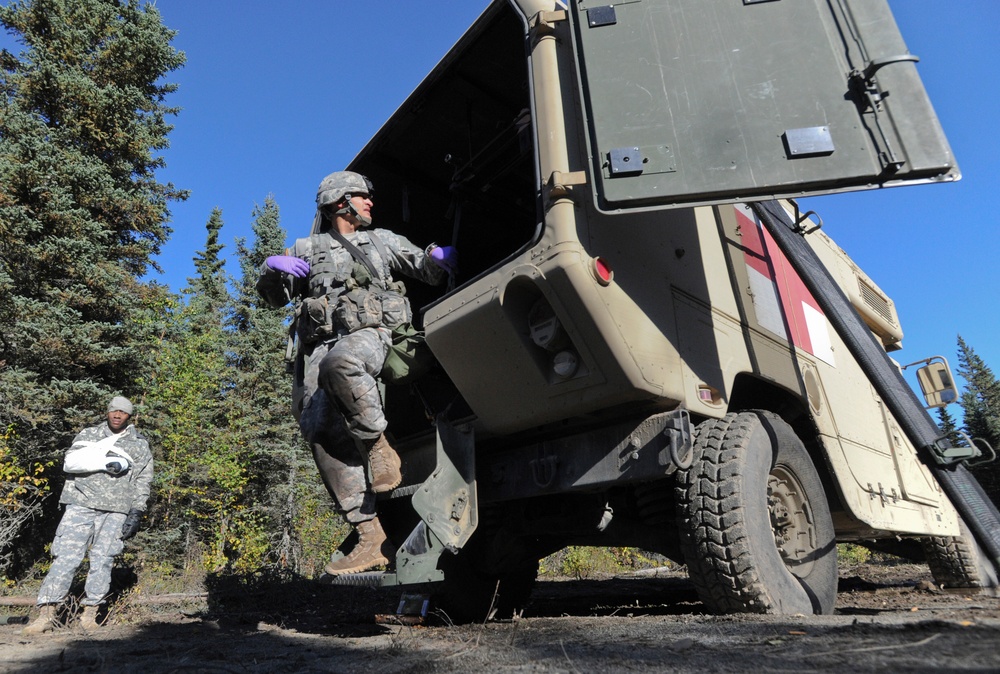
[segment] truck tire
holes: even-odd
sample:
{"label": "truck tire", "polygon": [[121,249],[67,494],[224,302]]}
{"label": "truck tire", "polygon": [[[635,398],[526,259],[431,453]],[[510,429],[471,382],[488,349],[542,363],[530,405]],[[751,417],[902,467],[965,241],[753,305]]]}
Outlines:
{"label": "truck tire", "polygon": [[961,535],[954,537],[922,537],[921,542],[927,561],[936,583],[944,589],[976,588],[993,591],[989,594],[995,594],[999,584],[996,571],[975,539],[965,522],[960,520]]}
{"label": "truck tire", "polygon": [[730,414],[722,419],[705,421],[697,427],[692,466],[678,474],[677,496],[681,546],[691,579],[708,610],[718,613],[825,614],[833,611],[838,581],[835,535],[829,508],[820,478],[805,448],[793,429],[778,416],[763,410]]}

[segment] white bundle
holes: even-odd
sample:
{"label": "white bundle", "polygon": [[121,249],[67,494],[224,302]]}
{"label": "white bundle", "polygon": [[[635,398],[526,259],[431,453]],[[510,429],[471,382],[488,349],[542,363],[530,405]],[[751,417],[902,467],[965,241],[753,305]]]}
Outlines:
{"label": "white bundle", "polygon": [[132,466],[132,459],[125,451],[114,447],[115,442],[119,439],[115,434],[97,441],[80,441],[74,444],[66,454],[63,468],[66,473],[79,473],[108,472],[114,474],[124,473]]}

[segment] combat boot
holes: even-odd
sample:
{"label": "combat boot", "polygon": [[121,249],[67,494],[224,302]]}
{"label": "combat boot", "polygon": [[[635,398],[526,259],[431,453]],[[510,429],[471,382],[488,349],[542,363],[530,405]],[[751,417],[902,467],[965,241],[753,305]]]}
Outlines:
{"label": "combat boot", "polygon": [[383,433],[377,439],[365,441],[365,445],[367,449],[372,472],[372,490],[376,493],[381,493],[391,491],[403,481],[400,470],[401,462],[398,455],[388,442]]}
{"label": "combat boot", "polygon": [[57,605],[53,604],[45,604],[40,607],[40,612],[37,618],[22,630],[22,635],[31,636],[39,635],[53,630],[57,625]]}
{"label": "combat boot", "polygon": [[359,523],[356,528],[359,535],[359,541],[347,556],[332,560],[324,568],[325,573],[332,576],[361,572],[379,566],[387,565],[394,556],[394,551],[378,519]]}
{"label": "combat boot", "polygon": [[98,606],[89,605],[84,607],[83,611],[80,618],[80,625],[86,632],[92,632],[100,629],[100,625],[97,621]]}

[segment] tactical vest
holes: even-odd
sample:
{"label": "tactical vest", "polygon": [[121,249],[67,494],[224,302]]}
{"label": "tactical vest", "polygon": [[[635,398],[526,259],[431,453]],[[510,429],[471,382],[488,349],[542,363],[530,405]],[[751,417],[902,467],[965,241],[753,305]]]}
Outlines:
{"label": "tactical vest", "polygon": [[300,255],[304,252],[310,266],[305,297],[296,311],[299,341],[304,344],[333,339],[366,327],[385,327],[391,330],[412,320],[412,313],[403,283],[392,281],[388,265],[389,257],[384,244],[372,230],[368,235],[382,265],[376,266],[363,249],[370,245],[362,242],[358,247],[379,274],[373,277],[368,265],[357,259],[328,233],[315,234],[307,238],[307,251],[296,251]]}

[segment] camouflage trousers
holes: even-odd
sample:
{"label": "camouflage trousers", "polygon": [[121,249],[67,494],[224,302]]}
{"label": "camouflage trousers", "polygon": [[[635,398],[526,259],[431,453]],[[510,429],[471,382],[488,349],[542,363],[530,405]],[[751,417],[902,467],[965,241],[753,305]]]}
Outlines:
{"label": "camouflage trousers", "polygon": [[387,426],[376,376],[381,372],[391,341],[388,331],[383,329],[364,328],[337,340],[318,364],[318,382],[331,398],[335,400],[344,414],[348,433],[361,440],[378,438]]}
{"label": "camouflage trousers", "polygon": [[300,431],[313,450],[313,455],[322,478],[338,509],[350,523],[355,524],[375,518],[374,493],[370,491],[367,473],[367,458],[362,452],[358,441],[377,438],[387,427],[376,377],[382,368],[389,345],[388,332],[367,328],[342,337],[335,342],[318,344],[306,359],[304,378],[304,405],[299,420]]}
{"label": "camouflage trousers", "polygon": [[85,556],[89,557],[89,569],[85,585],[86,596],[81,603],[85,605],[100,605],[109,591],[114,558],[123,550],[121,532],[127,514],[100,511],[73,504],[68,504],[56,532],[51,551],[54,558],[50,569],[43,582],[37,600],[38,605],[61,603],[66,598],[74,576]]}

